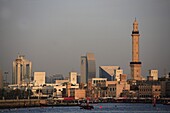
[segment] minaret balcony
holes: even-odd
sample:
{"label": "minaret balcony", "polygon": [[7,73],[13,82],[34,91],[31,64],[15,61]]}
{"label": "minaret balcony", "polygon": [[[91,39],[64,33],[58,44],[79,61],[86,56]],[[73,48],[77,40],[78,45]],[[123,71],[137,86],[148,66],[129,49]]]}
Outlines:
{"label": "minaret balcony", "polygon": [[130,62],[130,64],[143,64],[140,62]]}
{"label": "minaret balcony", "polygon": [[132,34],[139,34],[139,31],[132,31]]}

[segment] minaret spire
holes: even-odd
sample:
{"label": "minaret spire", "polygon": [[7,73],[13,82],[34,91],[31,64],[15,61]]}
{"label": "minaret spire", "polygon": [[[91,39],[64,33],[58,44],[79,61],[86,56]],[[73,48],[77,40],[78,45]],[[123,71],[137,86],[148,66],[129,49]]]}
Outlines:
{"label": "minaret spire", "polygon": [[141,78],[141,62],[139,60],[139,36],[140,36],[138,28],[138,23],[136,19],[136,17],[133,23],[133,29],[131,37],[132,35],[132,62],[130,62],[131,69],[131,73],[132,79],[137,80],[141,80],[142,76]]}

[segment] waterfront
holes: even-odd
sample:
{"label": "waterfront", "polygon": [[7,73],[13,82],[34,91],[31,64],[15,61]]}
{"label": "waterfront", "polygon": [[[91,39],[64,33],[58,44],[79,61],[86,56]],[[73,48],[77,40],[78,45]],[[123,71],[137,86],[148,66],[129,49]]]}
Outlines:
{"label": "waterfront", "polygon": [[96,104],[92,104],[94,105],[94,109],[92,110],[84,110],[79,108],[79,106],[69,107],[38,107],[26,108],[8,109],[1,109],[0,111],[4,113],[81,113],[79,112],[84,113],[108,113],[106,112],[113,113],[170,113],[170,106],[168,105],[157,104],[156,107],[153,107],[152,104],[148,104],[134,103],[100,103]]}

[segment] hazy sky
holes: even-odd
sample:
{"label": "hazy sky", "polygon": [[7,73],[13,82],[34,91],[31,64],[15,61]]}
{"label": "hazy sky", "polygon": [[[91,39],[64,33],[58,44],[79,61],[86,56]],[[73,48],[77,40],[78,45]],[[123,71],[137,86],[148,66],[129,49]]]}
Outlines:
{"label": "hazy sky", "polygon": [[130,78],[130,68],[129,63],[131,60],[131,48],[132,44],[131,37],[132,25],[135,18],[136,17],[139,23],[140,39],[140,58],[142,62],[142,75],[147,76],[149,69],[158,69],[160,75],[164,75],[164,69],[168,72],[170,71],[170,29],[170,0],[0,0],[0,65],[3,72],[8,71],[9,75],[8,79],[11,79],[12,75],[12,61],[16,59],[18,53],[25,55],[33,64],[33,71],[45,71],[49,75],[60,73],[67,77],[69,71],[76,71],[80,72],[80,56],[86,54],[86,52],[91,52],[95,53],[97,74],[98,72],[98,67],[102,65],[119,65]]}

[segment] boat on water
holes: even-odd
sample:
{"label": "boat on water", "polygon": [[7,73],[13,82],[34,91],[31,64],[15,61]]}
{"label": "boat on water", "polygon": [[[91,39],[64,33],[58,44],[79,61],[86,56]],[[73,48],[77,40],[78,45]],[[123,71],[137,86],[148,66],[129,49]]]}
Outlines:
{"label": "boat on water", "polygon": [[83,109],[90,110],[95,108],[91,105],[89,105],[89,99],[87,97],[87,103],[85,104],[86,103],[82,104],[79,105],[80,109]]}
{"label": "boat on water", "polygon": [[80,109],[85,109],[90,110],[95,108],[91,105],[80,105],[80,107],[79,105]]}

